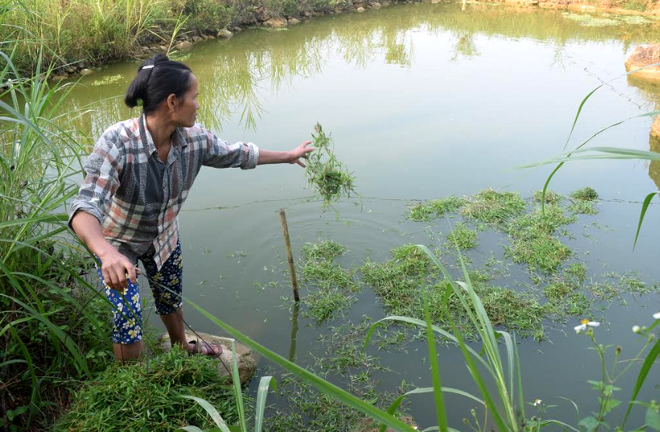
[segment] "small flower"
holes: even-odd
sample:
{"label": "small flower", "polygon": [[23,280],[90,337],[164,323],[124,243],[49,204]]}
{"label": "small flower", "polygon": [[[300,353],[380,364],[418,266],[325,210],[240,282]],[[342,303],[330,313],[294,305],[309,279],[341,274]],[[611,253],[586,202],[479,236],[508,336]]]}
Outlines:
{"label": "small flower", "polygon": [[638,334],[641,332],[641,328],[637,325],[633,326],[632,329],[633,333]]}
{"label": "small flower", "polygon": [[588,327],[596,327],[600,326],[600,322],[594,322],[590,321],[587,319],[582,319],[580,325],[575,327],[574,328],[576,334],[586,331]]}
{"label": "small flower", "polygon": [[538,398],[534,400],[533,406],[538,406],[542,404],[542,400]]}
{"label": "small flower", "polygon": [[659,320],[660,318],[660,312],[656,313],[653,316],[654,319]]}

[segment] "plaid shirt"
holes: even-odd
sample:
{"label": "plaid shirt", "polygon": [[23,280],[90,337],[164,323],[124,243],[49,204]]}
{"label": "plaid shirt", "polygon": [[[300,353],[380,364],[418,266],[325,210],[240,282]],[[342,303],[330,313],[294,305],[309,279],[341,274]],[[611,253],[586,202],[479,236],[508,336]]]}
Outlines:
{"label": "plaid shirt", "polygon": [[77,211],[85,211],[95,216],[101,224],[105,238],[134,263],[144,254],[152,254],[159,269],[176,247],[178,236],[178,214],[201,167],[208,166],[219,168],[236,167],[251,169],[256,166],[259,155],[259,148],[251,143],[227,143],[199,125],[189,128],[177,128],[172,136],[172,146],[165,163],[160,160],[152,138],[142,117],[118,123],[106,130],[97,142],[84,167],[86,174],[78,195],[72,203],[69,212],[69,224]]}

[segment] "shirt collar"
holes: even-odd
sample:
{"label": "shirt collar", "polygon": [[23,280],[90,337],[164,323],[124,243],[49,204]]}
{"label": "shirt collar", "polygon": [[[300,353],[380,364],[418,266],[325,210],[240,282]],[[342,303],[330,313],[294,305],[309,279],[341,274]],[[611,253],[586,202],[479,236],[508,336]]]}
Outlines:
{"label": "shirt collar", "polygon": [[[141,138],[146,148],[149,155],[151,155],[158,150],[157,149],[153,141],[153,139],[146,125],[146,114],[142,114],[139,120],[139,126]],[[180,127],[177,127],[172,135],[174,147],[179,147],[182,149],[186,148],[188,144],[187,140],[185,139]]]}
{"label": "shirt collar", "polygon": [[144,146],[146,148],[149,155],[153,155],[157,150],[152,137],[146,125],[146,114],[142,114],[139,120],[139,124],[140,136]]}

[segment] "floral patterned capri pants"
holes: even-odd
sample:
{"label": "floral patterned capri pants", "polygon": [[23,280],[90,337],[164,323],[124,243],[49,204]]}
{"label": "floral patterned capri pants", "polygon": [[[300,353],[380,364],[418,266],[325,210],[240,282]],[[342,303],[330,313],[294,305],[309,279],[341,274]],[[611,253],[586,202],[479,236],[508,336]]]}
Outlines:
{"label": "floral patterned capri pants", "polygon": [[[178,242],[176,248],[158,271],[152,255],[144,255],[138,259],[143,263],[154,298],[156,314],[163,315],[175,312],[182,308],[182,263],[180,242]],[[109,288],[104,282],[100,266],[97,266],[97,271],[105,290],[105,294],[113,306],[113,343],[129,344],[142,340],[142,309],[138,284],[128,281],[128,286],[123,293]]]}

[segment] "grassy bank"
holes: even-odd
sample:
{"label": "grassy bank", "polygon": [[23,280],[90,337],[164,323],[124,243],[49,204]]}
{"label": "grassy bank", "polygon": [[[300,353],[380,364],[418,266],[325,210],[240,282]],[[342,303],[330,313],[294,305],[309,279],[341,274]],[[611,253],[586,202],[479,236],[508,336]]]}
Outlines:
{"label": "grassy bank", "polygon": [[[62,116],[58,109],[68,93],[67,87],[51,87],[44,81],[26,78],[8,82],[9,88],[0,94],[0,109],[3,120],[0,132],[0,311],[0,428],[10,431],[38,429],[55,416],[68,404],[70,390],[76,387],[79,380],[90,378],[108,364],[107,341],[110,330],[106,314],[110,309],[84,277],[90,270],[86,252],[67,234],[65,202],[76,193],[82,146],[88,141],[70,125],[76,116],[75,112]],[[20,76],[17,71],[4,69],[0,74],[1,83]],[[12,67],[8,57],[2,58]]]}
{"label": "grassy bank", "polygon": [[6,0],[0,10],[0,36],[6,52],[15,52],[15,65],[24,73],[33,73],[38,59],[41,55],[47,64],[54,63],[57,73],[70,73],[95,64],[145,55],[144,45],[155,46],[161,51],[170,50],[177,39],[215,35],[222,29],[257,25],[273,17],[300,18],[347,9],[358,3],[364,5],[368,0],[231,0],[74,0],[67,1],[53,0]]}

